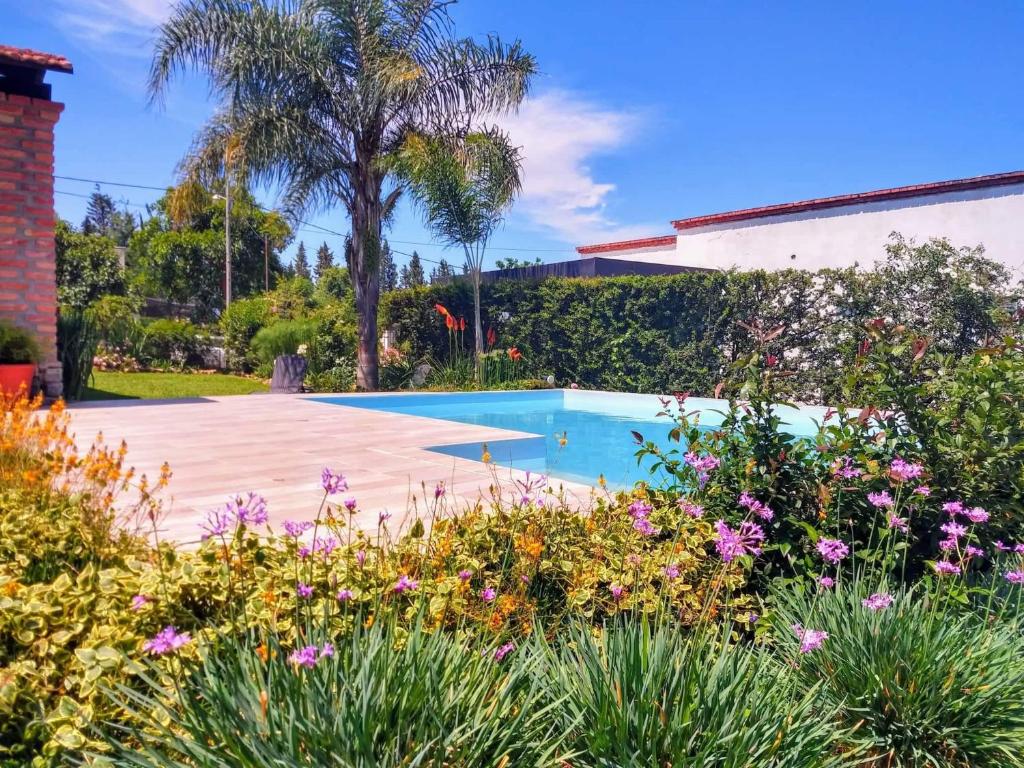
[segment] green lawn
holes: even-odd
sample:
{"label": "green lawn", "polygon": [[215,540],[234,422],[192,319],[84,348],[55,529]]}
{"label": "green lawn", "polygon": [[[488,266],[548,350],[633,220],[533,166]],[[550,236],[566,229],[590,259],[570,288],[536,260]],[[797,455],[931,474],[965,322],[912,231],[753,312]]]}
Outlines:
{"label": "green lawn", "polygon": [[260,380],[225,374],[215,374],[158,372],[128,373],[95,371],[90,386],[84,393],[83,400],[134,399],[163,399],[248,394],[268,391],[268,386]]}

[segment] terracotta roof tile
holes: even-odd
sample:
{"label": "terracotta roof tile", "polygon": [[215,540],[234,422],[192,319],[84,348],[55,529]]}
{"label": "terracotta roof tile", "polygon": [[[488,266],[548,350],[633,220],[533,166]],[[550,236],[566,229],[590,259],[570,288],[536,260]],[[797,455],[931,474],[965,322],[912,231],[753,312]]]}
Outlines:
{"label": "terracotta roof tile", "polygon": [[591,245],[577,246],[576,251],[581,254],[591,254],[602,253],[633,249],[674,245],[676,241],[676,235],[666,235],[639,239],[622,241]]}
{"label": "terracotta roof tile", "polygon": [[11,63],[23,66],[69,73],[73,73],[73,67],[70,61],[62,56],[37,51],[29,49],[0,45],[0,63]]}

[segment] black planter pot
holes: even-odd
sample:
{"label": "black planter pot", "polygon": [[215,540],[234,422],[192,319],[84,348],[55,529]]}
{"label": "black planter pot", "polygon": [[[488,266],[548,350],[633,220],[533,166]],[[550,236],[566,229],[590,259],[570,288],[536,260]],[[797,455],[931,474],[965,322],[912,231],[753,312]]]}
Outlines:
{"label": "black planter pot", "polygon": [[271,393],[290,394],[301,392],[308,364],[306,358],[300,355],[279,355],[275,360],[270,389]]}

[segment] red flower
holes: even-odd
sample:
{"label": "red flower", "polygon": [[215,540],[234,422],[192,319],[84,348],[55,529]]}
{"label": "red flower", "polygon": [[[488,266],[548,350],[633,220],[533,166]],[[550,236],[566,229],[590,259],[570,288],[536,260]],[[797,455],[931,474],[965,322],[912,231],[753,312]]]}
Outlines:
{"label": "red flower", "polygon": [[450,330],[456,329],[457,323],[453,316],[446,312],[444,316],[445,316],[446,327]]}
{"label": "red flower", "polygon": [[778,364],[779,360],[778,356],[771,354],[767,354],[765,361],[767,367],[772,368]]}
{"label": "red flower", "polygon": [[434,307],[437,312],[443,316],[448,317],[450,314],[446,307],[439,303],[435,303]]}
{"label": "red flower", "polygon": [[507,350],[507,354],[512,361],[517,361],[521,359],[522,355],[517,347],[512,347]]}
{"label": "red flower", "polygon": [[496,342],[496,333],[493,327],[488,328],[486,336],[486,342],[488,347],[493,347]]}
{"label": "red flower", "polygon": [[460,317],[458,321],[458,330],[463,331],[467,330],[466,329],[466,322],[464,317]]}

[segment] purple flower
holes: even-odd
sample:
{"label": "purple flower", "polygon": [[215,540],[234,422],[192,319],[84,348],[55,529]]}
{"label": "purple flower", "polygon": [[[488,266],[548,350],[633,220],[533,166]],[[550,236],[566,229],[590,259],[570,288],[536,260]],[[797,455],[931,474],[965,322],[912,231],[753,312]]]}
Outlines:
{"label": "purple flower", "polygon": [[134,611],[139,611],[149,603],[149,597],[143,594],[137,594],[131,598],[131,609]]}
{"label": "purple flower", "polygon": [[660,531],[660,529],[652,525],[648,519],[644,518],[638,518],[634,520],[633,528],[645,536],[652,536],[657,535]]}
{"label": "purple flower", "polygon": [[321,484],[325,492],[329,495],[340,493],[348,490],[348,484],[346,478],[340,473],[335,473],[329,468],[325,467],[322,471],[321,480]]}
{"label": "purple flower", "polygon": [[304,599],[308,599],[312,597],[314,592],[313,588],[309,585],[299,582],[297,582],[296,592],[298,596]]}
{"label": "purple flower", "polygon": [[383,525],[387,520],[391,518],[392,514],[386,511],[381,511],[378,516],[378,525]]}
{"label": "purple flower", "polygon": [[873,611],[878,611],[889,607],[893,601],[893,597],[885,593],[876,593],[867,598],[862,601],[862,605],[867,608]]}
{"label": "purple flower", "polygon": [[940,541],[939,544],[940,549],[947,552],[956,550],[958,546],[958,541],[954,538],[947,538]]}
{"label": "purple flower", "polygon": [[995,547],[998,551],[1002,552],[1006,552],[1011,551],[1012,547],[1007,545],[1001,540],[997,540],[995,543]]}
{"label": "purple flower", "polygon": [[1005,574],[1005,579],[1012,584],[1020,585],[1024,585],[1024,571],[1018,570],[1010,571]]}
{"label": "purple flower", "polygon": [[703,507],[685,498],[680,498],[677,503],[681,511],[693,518],[698,519],[703,517],[705,511]]}
{"label": "purple flower", "polygon": [[320,659],[327,657],[333,657],[335,650],[333,644],[329,643],[325,643],[319,655]]}
{"label": "purple flower", "polygon": [[188,643],[191,639],[189,633],[178,633],[173,625],[168,625],[151,639],[144,643],[143,649],[153,655],[162,655],[179,649]]}
{"label": "purple flower", "polygon": [[827,576],[820,576],[817,581],[820,587],[826,589],[830,589],[834,587],[835,583],[834,578]]}
{"label": "purple flower", "polygon": [[898,517],[895,513],[890,512],[888,516],[888,527],[891,529],[895,528],[906,534],[909,530],[908,519]]}
{"label": "purple flower", "polygon": [[419,581],[411,579],[406,575],[403,574],[394,586],[393,591],[399,594],[405,593],[407,591],[415,591],[419,586]]}
{"label": "purple flower", "polygon": [[492,602],[496,598],[497,594],[495,589],[491,587],[487,587],[482,590],[480,595],[482,600],[485,602]]}
{"label": "purple flower", "polygon": [[684,459],[687,464],[692,467],[700,473],[708,473],[718,468],[721,463],[719,459],[712,454],[708,454],[701,456],[691,450],[685,454]]}
{"label": "purple flower", "polygon": [[755,624],[760,618],[759,614],[753,611],[750,611],[747,616],[747,622],[751,624]]}
{"label": "purple flower", "polygon": [[934,563],[933,567],[936,572],[941,575],[957,575],[961,573],[961,567],[954,563],[943,560]]}
{"label": "purple flower", "polygon": [[975,546],[971,545],[967,545],[964,550],[965,554],[968,558],[973,557],[984,557],[984,550]]}
{"label": "purple flower", "polygon": [[976,524],[983,524],[988,522],[990,517],[989,513],[981,507],[974,507],[963,511],[964,516],[968,518],[972,522]]}
{"label": "purple flower", "polygon": [[846,557],[849,553],[849,548],[842,540],[826,538],[822,537],[817,543],[816,548],[818,552],[825,561],[831,564],[836,564]]}
{"label": "purple flower", "polygon": [[356,552],[355,558],[361,569],[364,565],[367,554],[365,549],[361,549]]}
{"label": "purple flower", "polygon": [[237,519],[232,511],[227,506],[220,508],[208,511],[204,522],[199,525],[204,532],[201,537],[201,541],[205,541],[212,537],[222,537],[226,534],[233,532],[237,525]]}
{"label": "purple flower", "polygon": [[353,591],[349,589],[342,589],[338,591],[336,596],[337,600],[341,602],[345,602],[349,601],[353,599],[354,595]]}
{"label": "purple flower", "polygon": [[756,499],[748,492],[744,491],[740,496],[738,500],[739,505],[746,508],[762,519],[770,522],[774,517],[774,512],[765,504]]}
{"label": "purple flower", "polygon": [[343,504],[350,514],[355,512],[357,508],[357,500],[353,497],[347,497],[343,502]]}
{"label": "purple flower", "polygon": [[1024,544],[1016,544],[1014,547],[1014,552],[1018,554],[1024,554]]}
{"label": "purple flower", "polygon": [[962,502],[958,501],[952,501],[946,502],[942,505],[942,510],[952,516],[962,513],[964,510],[964,506]]}
{"label": "purple flower", "polygon": [[743,522],[737,531],[733,531],[721,519],[715,523],[716,537],[716,548],[724,562],[730,562],[737,557],[747,554],[760,555],[762,551],[760,545],[765,539],[763,529],[755,523],[749,522]]}
{"label": "purple flower", "polygon": [[628,506],[627,510],[628,514],[636,520],[645,519],[653,509],[651,505],[642,500],[635,500]]}
{"label": "purple flower", "polygon": [[239,495],[234,497],[227,502],[225,509],[236,517],[239,522],[246,525],[265,525],[268,520],[268,508],[266,500],[263,496],[250,491],[244,499]]}
{"label": "purple flower", "polygon": [[458,574],[460,581],[464,582],[468,582],[472,578],[473,572],[468,569],[462,569]]}
{"label": "purple flower", "polygon": [[925,497],[929,496],[931,494],[931,490],[928,486],[922,485],[914,489],[913,493],[920,496]]}
{"label": "purple flower", "polygon": [[496,649],[494,653],[494,660],[498,662],[502,661],[506,656],[516,648],[515,643],[510,641]]}
{"label": "purple flower", "polygon": [[838,460],[832,471],[835,477],[849,480],[858,478],[863,474],[862,470],[855,467],[853,459],[847,455]]}
{"label": "purple flower", "polygon": [[322,555],[325,559],[329,557],[332,552],[336,549],[339,543],[337,539],[333,536],[317,537],[313,543],[313,551]]}
{"label": "purple flower", "polygon": [[434,495],[436,501],[442,497],[446,494],[446,489],[444,481],[439,481],[435,487]]}
{"label": "purple flower", "polygon": [[678,565],[673,563],[665,567],[663,570],[664,575],[671,581],[677,579],[680,575],[680,569]]}
{"label": "purple flower", "polygon": [[298,667],[302,667],[311,668],[315,667],[319,658],[319,648],[315,645],[309,645],[294,651],[288,656],[288,661]]}
{"label": "purple flower", "polygon": [[906,481],[919,478],[924,473],[924,468],[921,464],[911,463],[898,457],[893,459],[889,471],[890,477],[898,482],[906,482]]}
{"label": "purple flower", "polygon": [[284,521],[283,525],[286,535],[297,539],[307,531],[313,528],[314,524],[309,521],[303,521],[299,522],[291,521]]}
{"label": "purple flower", "polygon": [[894,506],[894,501],[890,494],[886,491],[881,492],[872,492],[867,495],[868,500],[875,508],[886,508]]}
{"label": "purple flower", "polygon": [[799,624],[793,624],[791,628],[800,641],[800,653],[806,654],[818,649],[829,636],[828,632],[821,630],[805,629]]}
{"label": "purple flower", "polygon": [[309,557],[312,552],[311,547],[307,545],[303,545],[297,550],[297,554],[300,559],[305,559]]}
{"label": "purple flower", "polygon": [[948,522],[941,525],[940,529],[948,535],[950,539],[958,539],[967,534],[967,527],[955,522]]}
{"label": "purple flower", "polygon": [[624,592],[624,586],[614,584],[610,586],[610,591],[615,601],[617,602],[621,599]]}

